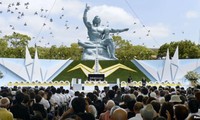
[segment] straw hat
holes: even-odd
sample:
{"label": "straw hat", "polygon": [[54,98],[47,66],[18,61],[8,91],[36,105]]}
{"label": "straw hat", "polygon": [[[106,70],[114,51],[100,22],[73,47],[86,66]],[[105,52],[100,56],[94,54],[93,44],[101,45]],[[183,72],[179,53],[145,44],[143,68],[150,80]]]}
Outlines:
{"label": "straw hat", "polygon": [[170,101],[168,102],[182,102],[182,101],[179,96],[180,95],[172,95]]}

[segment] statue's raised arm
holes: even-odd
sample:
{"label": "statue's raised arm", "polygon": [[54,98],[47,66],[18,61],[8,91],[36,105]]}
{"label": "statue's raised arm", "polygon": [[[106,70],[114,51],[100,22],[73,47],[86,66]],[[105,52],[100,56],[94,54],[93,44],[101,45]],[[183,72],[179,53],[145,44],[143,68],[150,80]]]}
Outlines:
{"label": "statue's raised arm", "polygon": [[90,8],[86,3],[86,5],[83,16],[83,21],[85,25],[87,28],[90,27],[91,27],[91,23],[87,21],[87,13]]}

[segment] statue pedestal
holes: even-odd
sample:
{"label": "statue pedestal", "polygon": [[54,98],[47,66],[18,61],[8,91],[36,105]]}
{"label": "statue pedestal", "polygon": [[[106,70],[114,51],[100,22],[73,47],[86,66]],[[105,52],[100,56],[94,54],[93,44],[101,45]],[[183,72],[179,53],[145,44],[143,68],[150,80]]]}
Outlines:
{"label": "statue pedestal", "polygon": [[[83,54],[82,59],[85,60],[95,60],[96,58],[96,48],[95,47],[93,48],[84,48],[83,46]],[[107,53],[107,49],[104,47],[98,47],[98,59],[101,60],[111,60],[109,58],[109,54]]]}

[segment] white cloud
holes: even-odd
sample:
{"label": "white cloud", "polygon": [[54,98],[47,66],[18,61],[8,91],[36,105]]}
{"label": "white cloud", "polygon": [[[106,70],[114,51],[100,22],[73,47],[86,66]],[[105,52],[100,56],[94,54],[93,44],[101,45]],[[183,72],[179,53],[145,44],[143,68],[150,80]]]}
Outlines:
{"label": "white cloud", "polygon": [[110,26],[128,26],[133,25],[134,20],[135,22],[137,21],[138,23],[138,19],[132,17],[131,14],[127,13],[124,9],[118,7],[112,6],[103,5],[101,6],[95,6],[91,8],[91,11],[89,11],[89,15],[90,19],[94,19],[92,18],[96,15],[100,16],[100,19],[101,17],[103,23],[106,24],[107,20],[108,21]]}
{"label": "white cloud", "polygon": [[196,18],[200,17],[199,16],[198,12],[190,10],[191,11],[187,11],[186,14],[186,18],[191,19]]}

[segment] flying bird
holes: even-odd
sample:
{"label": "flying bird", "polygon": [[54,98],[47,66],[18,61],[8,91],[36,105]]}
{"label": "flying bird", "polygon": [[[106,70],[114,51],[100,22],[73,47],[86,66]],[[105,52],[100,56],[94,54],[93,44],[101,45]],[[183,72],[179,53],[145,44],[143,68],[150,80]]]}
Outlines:
{"label": "flying bird", "polygon": [[53,19],[51,17],[50,22],[53,22]]}
{"label": "flying bird", "polygon": [[17,1],[16,6],[20,6],[20,2],[18,2]]}

